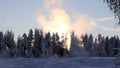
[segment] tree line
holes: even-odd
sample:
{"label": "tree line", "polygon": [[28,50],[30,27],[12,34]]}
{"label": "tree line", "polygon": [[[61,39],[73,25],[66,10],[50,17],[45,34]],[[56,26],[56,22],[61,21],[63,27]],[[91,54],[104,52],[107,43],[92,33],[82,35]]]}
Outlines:
{"label": "tree line", "polygon": [[83,43],[86,51],[88,51],[90,56],[106,57],[115,57],[119,55],[120,51],[120,41],[118,36],[114,36],[109,38],[108,36],[106,37],[105,37],[100,34],[98,34],[97,38],[93,39],[93,37],[91,33],[89,36],[86,34],[83,36]]}
{"label": "tree line", "polygon": [[[8,30],[5,34],[1,31],[0,34],[0,57],[21,57],[32,58],[49,57],[62,57],[66,56],[68,57],[75,56],[71,54],[75,54],[73,53],[82,54],[80,55],[84,54],[80,52],[81,51],[81,47],[86,53],[87,51],[88,56],[95,57],[114,57],[119,54],[119,50],[118,52],[117,48],[120,48],[120,41],[118,36],[110,37],[105,37],[100,34],[98,34],[97,38],[93,38],[92,34],[88,35],[89,34],[82,35],[81,38],[83,40],[79,40],[79,38],[74,35],[74,32],[71,33],[71,38],[70,42],[71,42],[69,51],[67,48],[67,39],[68,39],[64,34],[62,37],[59,37],[58,33],[55,33],[51,34],[50,32],[44,33],[43,30],[37,29],[34,30],[34,33],[32,29],[30,29],[28,34],[24,33],[23,35],[18,37],[17,41],[15,42],[14,38],[14,34],[13,32]],[[77,52],[74,51],[77,50]],[[60,39],[61,38],[61,41]],[[78,49],[79,47],[79,50]]]}
{"label": "tree line", "polygon": [[35,29],[34,33],[32,29],[30,29],[28,35],[25,33],[20,37],[20,36],[18,37],[17,42],[15,42],[14,37],[14,33],[11,31],[7,31],[4,35],[3,32],[0,32],[0,55],[3,57],[27,57],[25,58],[33,57],[37,58],[42,57],[59,56],[63,56],[65,52],[68,54],[69,54],[66,48],[64,48],[66,42],[66,38],[62,39],[62,41],[59,41],[60,37],[59,38],[58,33],[55,33],[51,36],[50,32],[44,34],[42,30],[36,29]]}

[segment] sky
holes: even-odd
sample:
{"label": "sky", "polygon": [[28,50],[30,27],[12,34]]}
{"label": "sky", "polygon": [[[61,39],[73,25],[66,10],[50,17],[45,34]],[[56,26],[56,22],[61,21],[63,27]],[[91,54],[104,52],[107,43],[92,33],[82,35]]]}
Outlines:
{"label": "sky", "polygon": [[96,36],[100,33],[104,36],[110,36],[118,35],[119,37],[119,33],[120,33],[118,29],[115,29],[115,23],[119,22],[118,21],[117,19],[114,19],[114,13],[111,12],[108,7],[106,3],[103,2],[103,0],[0,0],[0,31],[6,32],[8,29],[13,31],[15,34],[16,39],[18,35],[22,35],[24,33],[28,33],[30,29],[41,28],[45,31],[49,31],[50,28],[51,30],[51,31],[55,32],[59,31],[59,33],[64,32],[68,32],[73,30],[75,31],[77,35],[84,33],[92,34],[95,36]]}

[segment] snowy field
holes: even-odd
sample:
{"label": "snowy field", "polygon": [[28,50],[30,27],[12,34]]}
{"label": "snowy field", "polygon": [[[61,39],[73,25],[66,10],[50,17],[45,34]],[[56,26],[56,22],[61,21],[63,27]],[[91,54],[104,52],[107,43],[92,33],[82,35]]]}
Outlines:
{"label": "snowy field", "polygon": [[[45,58],[41,59],[37,58],[38,59],[32,58],[24,58],[8,59],[0,59],[0,68],[115,68],[115,66],[114,61],[117,59],[113,58],[100,58],[96,57],[92,58],[85,58],[79,57],[77,58]],[[120,67],[119,65],[118,68]]]}

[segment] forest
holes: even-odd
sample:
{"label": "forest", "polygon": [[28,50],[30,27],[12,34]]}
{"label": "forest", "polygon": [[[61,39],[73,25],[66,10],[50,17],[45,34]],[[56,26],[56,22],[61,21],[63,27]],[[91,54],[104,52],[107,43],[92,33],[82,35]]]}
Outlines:
{"label": "forest", "polygon": [[35,29],[34,31],[31,29],[30,29],[28,34],[24,33],[21,37],[20,35],[16,41],[15,41],[14,37],[14,33],[11,31],[7,30],[4,34],[1,30],[0,35],[0,57],[7,58],[25,57],[26,58],[36,58],[53,57],[79,57],[81,54],[84,57],[114,57],[119,56],[120,41],[118,36],[108,37],[102,36],[100,33],[95,39],[92,34],[88,35],[88,34],[83,35],[80,37],[78,37],[74,35],[74,31],[70,33],[71,38],[69,47],[67,43],[67,41],[68,39],[66,35],[64,35],[61,37],[59,37],[58,33],[55,33],[51,34],[50,32],[44,33],[43,30],[39,29]]}

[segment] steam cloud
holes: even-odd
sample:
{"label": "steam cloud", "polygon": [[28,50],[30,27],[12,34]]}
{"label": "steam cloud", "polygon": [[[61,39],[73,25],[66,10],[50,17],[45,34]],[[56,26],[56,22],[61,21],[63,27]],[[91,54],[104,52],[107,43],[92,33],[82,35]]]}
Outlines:
{"label": "steam cloud", "polygon": [[50,14],[48,18],[46,18],[44,14],[43,16],[42,13],[39,14],[37,19],[39,23],[43,30],[47,32],[47,31],[54,32],[58,32],[59,35],[62,35],[62,33],[67,33],[73,31],[74,31],[76,35],[78,35],[82,34],[91,29],[95,26],[95,22],[87,15],[78,13],[74,14],[74,15],[76,18],[73,22],[69,14],[63,9],[62,10],[63,2],[62,0],[45,0],[44,5],[44,9]]}

